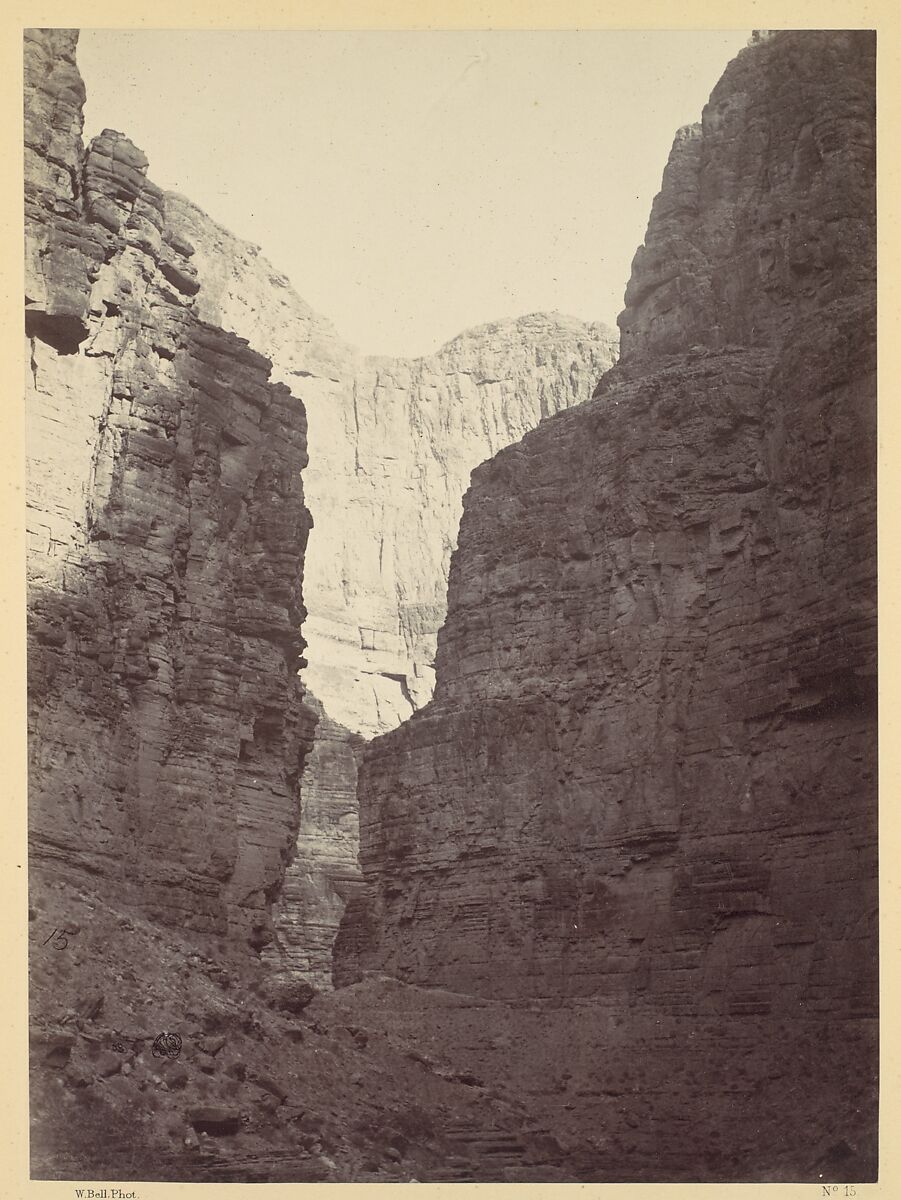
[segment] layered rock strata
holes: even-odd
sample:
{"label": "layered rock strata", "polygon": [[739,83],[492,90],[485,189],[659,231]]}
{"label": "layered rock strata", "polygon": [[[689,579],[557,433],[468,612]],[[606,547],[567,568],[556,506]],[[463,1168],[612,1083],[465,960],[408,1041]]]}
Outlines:
{"label": "layered rock strata", "polygon": [[319,715],[311,752],[302,777],[302,807],[299,831],[276,909],[276,939],[265,955],[271,969],[313,981],[321,989],[331,987],[333,943],[348,900],[358,895],[363,883],[358,863],[359,829],[356,795],[357,771],[365,739],[332,720],[312,693],[307,693],[307,701]]}
{"label": "layered rock strata", "polygon": [[35,887],[49,876],[103,879],[122,898],[163,922],[245,937],[260,946],[271,937],[270,909],[299,825],[298,781],[315,722],[300,685],[303,555],[310,523],[300,479],[307,455],[303,404],[283,385],[270,382],[270,363],[243,340],[198,316],[199,284],[191,246],[168,221],[166,197],[147,177],[147,159],[125,136],[107,129],[85,150],[81,138],[84,89],[75,64],[75,31],[43,30],[26,33],[26,355],[30,754],[30,821]]}
{"label": "layered rock strata", "polygon": [[[374,969],[411,982],[498,998],[592,999],[622,1014],[652,1014],[658,1034],[630,1051],[640,1093],[653,1059],[680,1072],[689,1053],[703,1072],[718,1038],[728,1038],[731,1061],[754,1061],[777,1084],[801,1039],[847,1039],[849,1064],[871,1088],[848,1133],[837,1081],[814,1061],[803,1096],[783,1086],[772,1103],[803,1111],[811,1140],[844,1131],[847,1158],[873,1171],[876,975],[876,754],[874,38],[866,32],[807,32],[760,38],[729,66],[695,127],[679,131],[626,294],[621,363],[603,377],[590,404],[558,414],[474,472],[450,573],[448,618],[438,638],[437,685],[433,702],[366,749],[360,779],[362,862],[368,892],[349,907],[336,949],[338,983]],[[653,1089],[640,1097],[665,1170],[682,1152],[662,1096]],[[767,1178],[767,1148],[743,1131],[740,1163],[722,1161],[722,1176]],[[682,1112],[701,1121],[704,1087],[678,1095]],[[801,1145],[780,1148],[782,1169],[806,1171]],[[686,1044],[684,1021],[706,1021],[711,1040]]]}

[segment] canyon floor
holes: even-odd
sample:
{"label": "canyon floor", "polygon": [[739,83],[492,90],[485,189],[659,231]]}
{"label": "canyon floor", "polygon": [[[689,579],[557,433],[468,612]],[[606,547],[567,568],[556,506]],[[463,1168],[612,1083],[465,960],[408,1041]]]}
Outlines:
{"label": "canyon floor", "polygon": [[[637,1010],[629,1019],[608,1003],[538,999],[509,1003],[372,976],[288,1012],[293,989],[275,987],[262,967],[222,942],[156,927],[132,911],[111,908],[92,890],[57,881],[42,886],[31,913],[33,1178],[271,1182],[795,1180],[860,1181],[874,1175],[871,1073],[860,1068],[871,1055],[873,1021],[841,1022],[841,1032],[815,1016],[791,1023],[754,1015],[728,1021],[673,1017],[667,1025]],[[153,1056],[152,1043],[160,1032],[178,1033],[183,1045],[177,1058]],[[835,1126],[826,1130],[814,1115],[829,1107]],[[757,1035],[749,1051],[748,1024]]]}

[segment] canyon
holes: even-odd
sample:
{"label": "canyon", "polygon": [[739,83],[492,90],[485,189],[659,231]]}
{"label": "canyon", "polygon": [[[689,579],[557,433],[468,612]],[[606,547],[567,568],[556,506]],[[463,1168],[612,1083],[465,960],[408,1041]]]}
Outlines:
{"label": "canyon", "polygon": [[[761,33],[728,67],[697,124],[678,132],[627,287],[618,341],[603,325],[542,313],[468,330],[425,359],[363,357],[251,246],[149,179],[146,156],[109,128],[85,147],[75,30],[26,32],[26,395],[28,430],[32,1164],[38,1178],[343,1181],[860,1180],[876,1178],[877,986],[874,36],[859,31]],[[159,1031],[179,1031],[181,1057],[157,1054]]]}

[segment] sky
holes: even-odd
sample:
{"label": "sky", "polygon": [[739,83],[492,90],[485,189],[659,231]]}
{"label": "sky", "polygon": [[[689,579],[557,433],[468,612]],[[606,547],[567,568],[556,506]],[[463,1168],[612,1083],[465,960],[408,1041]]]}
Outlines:
{"label": "sky", "polygon": [[147,154],[154,183],[187,196],[233,233],[254,243],[308,303],[334,323],[340,335],[367,353],[413,356],[431,353],[464,329],[498,319],[551,310],[615,326],[634,252],[641,243],[676,129],[695,120],[729,60],[746,44],[750,31],[383,32],[82,30],[77,57],[87,90],[85,138],[108,126],[126,134]]}

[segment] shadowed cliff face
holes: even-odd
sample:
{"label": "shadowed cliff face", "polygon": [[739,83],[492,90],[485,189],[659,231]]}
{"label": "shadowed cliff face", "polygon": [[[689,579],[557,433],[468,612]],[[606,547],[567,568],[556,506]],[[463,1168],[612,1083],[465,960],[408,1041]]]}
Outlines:
{"label": "shadowed cliff face", "polygon": [[163,922],[263,941],[299,819],[298,779],[315,724],[299,683],[302,561],[310,522],[299,477],[306,460],[304,410],[286,387],[269,382],[269,363],[237,337],[197,318],[193,248],[168,226],[165,196],[146,178],[147,160],[125,137],[108,129],[85,151],[81,142],[83,88],[74,63],[75,33],[54,29],[26,34],[26,290],[29,580],[30,818],[36,890],[47,877],[114,879],[117,894]]}
{"label": "shadowed cliff face", "polygon": [[[369,891],[349,907],[336,948],[337,982],[374,968],[410,982],[501,998],[589,999],[616,1014],[647,1014],[656,1031],[650,1041],[636,1034],[622,1063],[595,1065],[641,1095],[660,1170],[712,1178],[816,1177],[816,1154],[836,1154],[837,1129],[861,1179],[873,1172],[876,978],[874,40],[868,33],[779,33],[740,54],[714,91],[700,126],[679,133],[626,294],[622,363],[603,377],[590,404],[559,414],[474,472],[450,573],[448,617],[438,639],[437,686],[432,704],[366,749],[360,778],[361,860]],[[805,1093],[786,1085],[785,1067],[812,1032],[842,1040],[849,1070],[865,1081],[853,1105],[818,1063],[809,1064]],[[679,1079],[678,1103],[699,1131],[691,1166],[684,1125],[665,1112],[650,1060]],[[777,1152],[761,1142],[754,1123],[765,1105],[798,1123]],[[620,1178],[638,1178],[648,1149],[635,1144],[616,1157]],[[763,1071],[767,1085],[731,1071],[739,1059]],[[704,1075],[701,1089],[685,1082],[686,1053]],[[701,1041],[686,1043],[686,1020]]]}

